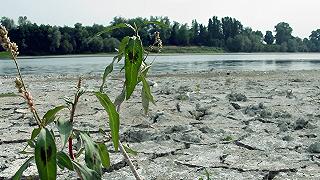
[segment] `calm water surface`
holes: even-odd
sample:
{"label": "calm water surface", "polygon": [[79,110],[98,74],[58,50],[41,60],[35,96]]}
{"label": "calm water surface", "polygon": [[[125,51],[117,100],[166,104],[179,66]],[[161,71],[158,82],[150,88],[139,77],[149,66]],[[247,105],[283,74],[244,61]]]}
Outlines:
{"label": "calm water surface", "polygon": [[[296,53],[294,54],[230,54],[208,55],[169,55],[153,57],[149,56],[149,61],[155,60],[152,68],[151,73],[161,73],[184,72],[210,70],[257,70],[261,71],[276,70],[307,70],[320,69],[320,53],[302,54],[304,53]],[[107,65],[112,61],[112,57],[85,57],[54,57],[46,58],[24,59],[20,59],[19,62],[23,74],[91,74],[102,73],[106,65]],[[0,75],[15,75],[14,63],[10,60],[0,60]],[[122,63],[115,65],[115,70],[120,70],[123,65]]]}

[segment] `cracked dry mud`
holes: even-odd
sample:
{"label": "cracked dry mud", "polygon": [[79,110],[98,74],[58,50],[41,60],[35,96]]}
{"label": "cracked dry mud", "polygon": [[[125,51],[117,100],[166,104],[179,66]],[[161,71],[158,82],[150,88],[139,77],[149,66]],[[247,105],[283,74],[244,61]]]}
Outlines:
{"label": "cracked dry mud", "polygon": [[[245,72],[233,71],[229,73],[223,72],[206,72],[187,74],[178,74],[151,76],[150,80],[157,83],[151,88],[157,105],[151,105],[151,110],[147,116],[143,114],[139,92],[135,92],[131,100],[123,105],[121,111],[121,141],[138,151],[138,156],[131,156],[140,174],[146,179],[197,179],[204,176],[205,168],[210,174],[212,179],[320,179],[320,140],[319,136],[320,128],[320,113],[319,109],[320,97],[320,71],[293,71]],[[29,156],[18,152],[24,148],[32,130],[36,126],[22,99],[16,98],[5,98],[0,100],[0,179],[7,179],[11,177]],[[75,76],[67,75],[56,76],[46,75],[44,76],[26,76],[26,81],[35,99],[36,106],[42,114],[53,106],[63,104],[65,95],[71,97],[77,80]],[[107,115],[93,95],[87,94],[81,98],[75,117],[75,128],[89,131],[96,140],[104,140],[98,132],[98,128],[102,128],[108,131],[107,122]],[[111,153],[112,167],[104,171],[103,179],[134,179],[127,164],[119,153],[112,152],[112,145],[108,142],[108,146]],[[111,97],[115,97],[120,92],[122,83],[121,78],[116,76],[108,79],[107,92]],[[0,93],[14,91],[14,77],[0,77]],[[84,86],[90,89],[97,89],[100,84],[100,76],[89,76],[84,78]],[[66,171],[58,171],[60,179],[76,179],[76,175]],[[37,175],[36,168],[33,163],[24,173],[24,177]],[[62,117],[67,117],[68,111],[60,113]]]}

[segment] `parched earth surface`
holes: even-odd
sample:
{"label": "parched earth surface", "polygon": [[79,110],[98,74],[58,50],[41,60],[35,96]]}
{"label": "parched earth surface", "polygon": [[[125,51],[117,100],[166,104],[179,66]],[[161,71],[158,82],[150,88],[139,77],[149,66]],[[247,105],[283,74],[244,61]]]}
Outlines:
{"label": "parched earth surface", "polygon": [[[275,179],[320,179],[320,110],[320,71],[294,71],[244,72],[233,71],[229,72],[204,72],[200,73],[159,75],[150,77],[154,97],[157,105],[150,105],[151,111],[145,116],[142,109],[140,94],[141,86],[139,86],[131,99],[123,104],[121,108],[121,141],[137,151],[138,155],[132,157],[140,175],[146,179],[197,179],[201,177],[205,178],[205,170],[209,173],[211,179],[258,179],[262,180]],[[36,125],[23,100],[16,98],[0,98],[0,179],[9,179],[30,155],[19,153],[26,145],[32,131]],[[34,97],[37,108],[41,114],[56,105],[64,104],[64,96],[72,97],[77,80],[76,76],[66,75],[48,76],[26,76],[25,80]],[[97,129],[101,128],[109,132],[107,115],[93,94],[85,94],[80,100],[75,119],[75,128],[90,132],[92,137],[99,141],[104,139]],[[134,179],[127,164],[120,153],[113,152],[112,144],[107,143],[111,154],[112,167],[104,170],[103,179]],[[114,97],[121,92],[121,86],[124,82],[117,76],[108,79],[106,90],[110,97]],[[14,77],[0,77],[0,93],[15,91]],[[100,77],[96,76],[84,77],[83,86],[89,89],[98,89],[101,82]],[[34,163],[24,172],[24,177],[36,177],[37,171]],[[59,179],[76,179],[76,174],[59,170]],[[60,114],[61,118],[68,118],[68,112],[63,110]]]}

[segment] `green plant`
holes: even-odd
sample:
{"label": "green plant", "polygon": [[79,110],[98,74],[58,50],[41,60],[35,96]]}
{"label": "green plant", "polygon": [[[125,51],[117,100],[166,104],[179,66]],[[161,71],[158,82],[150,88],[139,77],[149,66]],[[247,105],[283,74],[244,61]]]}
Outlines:
{"label": "green plant", "polygon": [[[119,46],[118,53],[113,59],[112,63],[106,67],[103,75],[101,85],[99,91],[89,91],[81,87],[82,79],[79,78],[76,88],[76,92],[73,99],[65,98],[66,104],[50,109],[41,119],[33,101],[33,98],[27,89],[24,82],[17,62],[18,50],[18,46],[9,40],[8,33],[4,27],[0,25],[0,42],[2,46],[6,51],[0,53],[0,56],[11,58],[15,63],[18,75],[15,81],[19,94],[11,93],[1,94],[0,97],[7,97],[18,96],[24,98],[37,123],[38,127],[33,130],[28,144],[21,153],[30,153],[32,155],[20,168],[11,179],[20,179],[24,171],[33,160],[36,163],[40,179],[56,179],[57,175],[57,166],[62,169],[66,168],[71,171],[75,171],[81,179],[101,179],[102,173],[102,167],[106,168],[110,167],[110,160],[108,150],[105,144],[100,142],[95,142],[88,133],[73,128],[74,119],[77,105],[82,95],[86,93],[93,93],[104,108],[109,118],[110,134],[105,133],[101,128],[100,130],[108,139],[112,141],[116,152],[120,149],[131,169],[136,179],[141,179],[130,159],[127,153],[137,154],[136,152],[128,147],[123,145],[119,139],[120,118],[118,112],[122,103],[130,98],[138,83],[142,83],[141,95],[142,99],[142,105],[146,114],[148,111],[150,102],[155,103],[146,78],[151,65],[146,62],[148,54],[144,49],[136,25],[124,24],[120,24],[109,28],[97,35],[119,28],[129,28],[134,31],[134,35],[130,37],[128,36],[124,37]],[[113,66],[115,62],[119,62],[124,59],[124,68],[125,81],[122,92],[117,96],[113,103],[104,90],[104,88],[107,77],[113,70]],[[60,135],[63,149],[57,149],[56,141],[53,130],[48,128],[48,124],[55,123]],[[151,46],[151,50],[160,50],[162,46],[159,33],[155,33],[155,43]],[[60,111],[68,108],[70,116],[68,120],[61,118],[57,118],[57,115]],[[73,139],[80,140],[81,147],[77,153],[74,153],[73,144]],[[79,157],[84,151],[84,164],[80,163]],[[65,146],[68,146],[68,154],[63,151]]]}

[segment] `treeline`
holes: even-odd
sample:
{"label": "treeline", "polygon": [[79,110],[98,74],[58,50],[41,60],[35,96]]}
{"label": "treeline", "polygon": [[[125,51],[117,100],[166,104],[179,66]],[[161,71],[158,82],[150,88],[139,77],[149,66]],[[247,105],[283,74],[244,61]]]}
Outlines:
{"label": "treeline", "polygon": [[[131,19],[127,19],[120,17],[115,17],[109,26],[115,25],[121,23],[127,23],[131,24],[136,23],[137,27],[141,27],[140,32],[144,45],[149,45],[153,43],[153,35],[155,31],[159,31],[164,45],[167,46],[204,46],[221,48],[228,52],[320,52],[320,29],[311,32],[309,38],[300,39],[302,38],[292,36],[292,29],[288,23],[281,22],[276,25],[274,30],[271,30],[264,33],[260,31],[255,31],[248,27],[244,27],[240,21],[234,18],[228,17],[219,18],[215,16],[208,20],[208,24],[200,24],[194,19],[190,27],[188,24],[181,24],[177,22],[171,22],[168,17],[151,17],[148,19],[139,17]],[[114,52],[123,37],[134,33],[129,29],[123,29],[104,34],[101,36],[94,36],[99,32],[104,30],[106,26],[95,24],[92,26],[84,26],[78,23],[71,27],[66,26],[62,27],[47,25],[38,25],[29,21],[26,17],[21,16],[18,20],[17,25],[12,19],[5,17],[0,18],[0,23],[6,27],[9,31],[11,39],[19,45],[20,53],[24,55],[72,54],[91,53]],[[144,24],[148,21],[157,21],[165,25],[160,27],[160,26],[152,24]]]}

